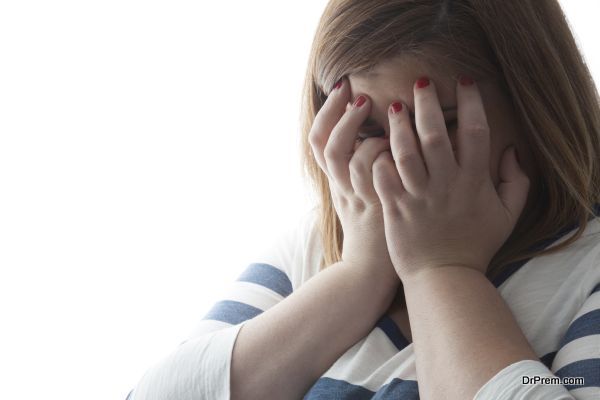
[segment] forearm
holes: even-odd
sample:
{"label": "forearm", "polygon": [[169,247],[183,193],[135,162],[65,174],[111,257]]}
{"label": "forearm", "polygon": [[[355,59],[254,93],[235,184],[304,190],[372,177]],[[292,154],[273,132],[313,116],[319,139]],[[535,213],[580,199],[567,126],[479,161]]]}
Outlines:
{"label": "forearm", "polygon": [[266,398],[289,399],[300,399],[317,379],[349,348],[368,333],[391,304],[400,282],[392,273],[386,276],[375,274],[376,268],[355,267],[341,262],[330,266],[315,276],[279,303],[246,323],[241,329],[234,346],[231,365],[231,399],[262,399]]}
{"label": "forearm", "polygon": [[403,281],[413,339],[420,392],[423,399],[464,399],[473,398],[477,391],[500,370],[517,361],[527,359],[538,360],[509,309],[496,289],[482,273],[465,267],[443,267],[432,269],[425,269]]}

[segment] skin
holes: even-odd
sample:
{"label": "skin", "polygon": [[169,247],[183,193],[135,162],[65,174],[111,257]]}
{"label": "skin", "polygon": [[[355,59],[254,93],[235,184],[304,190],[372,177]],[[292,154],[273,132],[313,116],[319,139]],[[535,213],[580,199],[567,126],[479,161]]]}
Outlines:
{"label": "skin", "polygon": [[[349,111],[359,94],[365,96],[368,100],[365,106],[369,108],[368,116],[361,125],[368,128],[368,132],[384,131],[384,137],[390,138],[390,125],[388,117],[388,106],[395,101],[400,101],[410,110],[413,132],[416,132],[414,119],[415,105],[413,89],[414,82],[421,76],[427,76],[434,82],[440,106],[451,110],[443,112],[444,119],[449,126],[448,133],[453,151],[456,155],[457,113],[456,80],[444,70],[437,70],[413,57],[403,56],[381,62],[367,74],[351,74],[347,76],[350,89],[350,100],[345,108]],[[509,97],[495,82],[477,82],[490,131],[490,145],[489,172],[493,185],[497,188],[499,181],[499,166],[502,155],[510,145],[516,146],[521,166],[529,178],[531,186],[524,212],[535,206],[535,195],[538,190],[539,174],[523,130],[520,127]],[[404,294],[400,289],[387,314],[394,320],[405,337],[412,342],[412,334]],[[365,131],[358,136],[368,137]],[[415,135],[419,143],[419,136]],[[359,147],[357,142],[355,149]]]}
{"label": "skin", "polygon": [[[360,95],[367,96],[371,101],[371,111],[368,116],[377,123],[376,127],[384,129],[386,138],[390,135],[389,121],[387,117],[387,108],[394,101],[401,101],[414,113],[414,103],[413,84],[421,76],[427,76],[435,82],[440,105],[444,108],[449,107],[456,108],[456,84],[454,78],[446,73],[439,72],[411,57],[404,56],[379,63],[372,71],[377,75],[369,76],[362,76],[358,74],[348,74],[348,81],[350,85],[351,99],[349,106]],[[491,133],[490,154],[490,174],[495,187],[498,183],[498,168],[501,155],[510,145],[515,145],[519,155],[519,160],[532,183],[536,182],[537,173],[528,144],[522,131],[519,126],[509,98],[496,84],[484,82],[478,82]],[[456,128],[450,130],[449,135],[452,146],[456,150]],[[456,120],[456,110],[443,113],[446,121]]]}
{"label": "skin", "polygon": [[[533,174],[532,160],[507,99],[496,86],[482,82],[463,85],[409,58],[381,64],[378,77],[349,77],[352,95],[369,95],[371,116],[384,127],[392,149],[378,154],[372,166],[372,182],[383,207],[385,237],[393,266],[403,284],[415,353],[420,396],[424,399],[471,399],[481,387],[502,369],[520,360],[538,360],[506,304],[485,275],[489,261],[511,233],[530,196],[530,181]],[[414,83],[420,76],[427,76],[432,80],[428,87],[418,88]],[[392,102],[401,102],[405,105],[401,112],[393,114],[389,107]],[[448,133],[445,123],[457,117],[459,125]],[[520,165],[514,153],[505,149],[514,143],[519,151]],[[457,110],[443,114],[441,107],[456,106]],[[408,112],[414,111],[414,122]]]}

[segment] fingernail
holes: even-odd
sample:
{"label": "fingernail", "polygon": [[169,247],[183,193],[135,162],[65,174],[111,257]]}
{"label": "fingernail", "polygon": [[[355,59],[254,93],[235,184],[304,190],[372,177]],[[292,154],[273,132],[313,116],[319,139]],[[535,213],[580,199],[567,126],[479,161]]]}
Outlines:
{"label": "fingernail", "polygon": [[398,102],[395,102],[391,104],[392,113],[396,114],[402,110],[402,104]]}
{"label": "fingernail", "polygon": [[359,107],[363,105],[365,103],[366,99],[365,97],[361,95],[355,101],[353,105],[357,107]]}
{"label": "fingernail", "polygon": [[418,88],[423,88],[429,85],[430,83],[429,79],[426,77],[420,77],[416,82],[417,89]]}
{"label": "fingernail", "polygon": [[343,80],[343,78],[340,78],[336,83],[333,88],[332,90],[338,89],[342,86]]}
{"label": "fingernail", "polygon": [[473,84],[474,82],[474,80],[470,77],[466,75],[461,75],[459,79],[460,84],[463,86],[468,86]]}

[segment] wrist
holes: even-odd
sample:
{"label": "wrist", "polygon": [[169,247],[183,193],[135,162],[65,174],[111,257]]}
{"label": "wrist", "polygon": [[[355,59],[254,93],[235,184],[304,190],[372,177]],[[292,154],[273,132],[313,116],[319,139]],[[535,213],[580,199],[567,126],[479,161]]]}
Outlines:
{"label": "wrist", "polygon": [[395,289],[401,282],[400,278],[391,264],[389,266],[379,265],[382,263],[370,262],[341,261],[345,266],[347,268],[357,271],[372,280],[377,281],[381,284]]}
{"label": "wrist", "polygon": [[380,295],[386,303],[392,302],[397,293],[398,289],[402,284],[401,280],[392,268],[386,269],[364,263],[356,263],[341,261],[342,267],[347,273],[351,273],[355,278],[364,288],[364,293],[370,297]]}
{"label": "wrist", "polygon": [[405,287],[408,287],[417,285],[434,280],[441,280],[450,284],[450,282],[454,280],[473,279],[488,279],[480,269],[457,264],[457,265],[432,266],[419,268],[401,277],[402,283]]}

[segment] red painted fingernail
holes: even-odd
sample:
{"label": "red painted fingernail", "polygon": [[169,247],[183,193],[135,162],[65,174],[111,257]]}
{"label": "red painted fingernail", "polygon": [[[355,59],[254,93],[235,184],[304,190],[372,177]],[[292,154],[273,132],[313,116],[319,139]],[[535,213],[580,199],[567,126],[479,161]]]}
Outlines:
{"label": "red painted fingernail", "polygon": [[355,101],[353,105],[357,107],[359,107],[363,105],[365,103],[366,99],[365,97],[361,95]]}
{"label": "red painted fingernail", "polygon": [[468,86],[473,84],[474,82],[474,80],[470,77],[465,75],[461,75],[459,81],[462,86]]}
{"label": "red painted fingernail", "polygon": [[418,88],[423,88],[429,85],[430,82],[428,78],[426,77],[420,77],[416,82],[417,89]]}
{"label": "red painted fingernail", "polygon": [[336,83],[333,88],[332,90],[339,89],[342,85],[343,78],[340,78]]}
{"label": "red painted fingernail", "polygon": [[394,102],[391,107],[392,107],[392,113],[395,113],[393,114],[400,112],[402,109],[402,104],[398,102]]}

